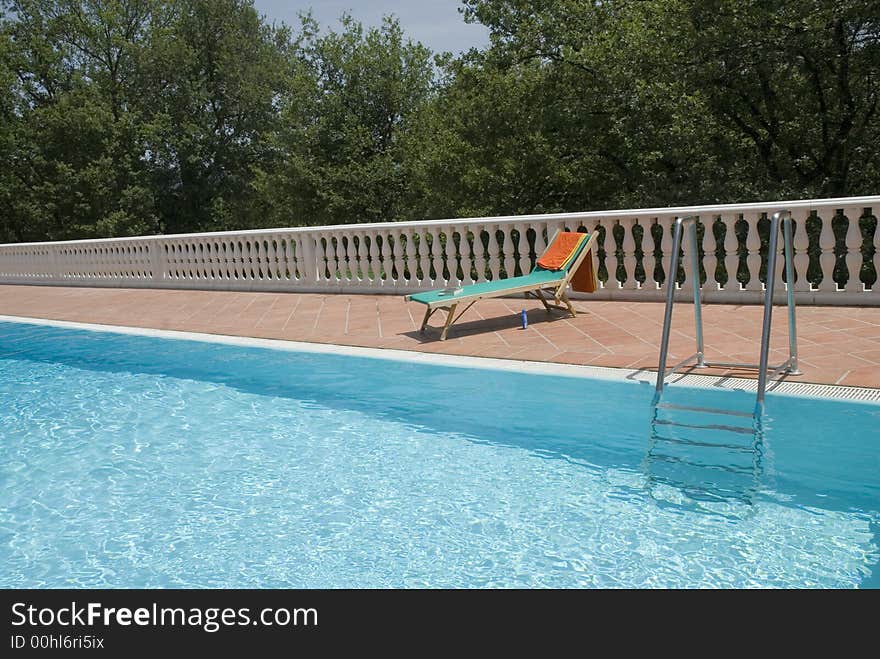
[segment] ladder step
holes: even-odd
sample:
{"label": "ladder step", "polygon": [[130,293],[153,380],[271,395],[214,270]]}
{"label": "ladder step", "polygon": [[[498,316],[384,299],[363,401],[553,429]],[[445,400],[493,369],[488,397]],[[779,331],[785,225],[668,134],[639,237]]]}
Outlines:
{"label": "ladder step", "polygon": [[692,406],[681,405],[661,402],[656,405],[657,408],[700,412],[734,416],[751,418],[755,417],[753,412],[745,412],[733,410],[727,410],[711,408]]}
{"label": "ladder step", "polygon": [[703,463],[673,455],[656,452],[652,452],[648,458],[654,462],[657,462],[715,472],[719,472],[739,476],[754,476],[755,470],[755,465],[721,465],[717,464]]}
{"label": "ladder step", "polygon": [[717,430],[736,433],[754,435],[756,429],[749,427],[735,426],[731,426],[719,424],[693,424],[683,423],[660,419],[652,421],[654,424],[661,425],[696,429]]}
{"label": "ladder step", "polygon": [[702,442],[678,437],[673,437],[655,434],[651,435],[655,441],[666,442],[673,444],[703,448],[720,449],[752,454],[756,451],[754,445],[740,445],[721,443]]}

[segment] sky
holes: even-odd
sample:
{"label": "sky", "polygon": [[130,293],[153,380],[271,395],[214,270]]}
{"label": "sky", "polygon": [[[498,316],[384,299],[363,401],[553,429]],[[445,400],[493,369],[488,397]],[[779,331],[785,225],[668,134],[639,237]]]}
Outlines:
{"label": "sky", "polygon": [[398,18],[406,36],[421,42],[436,52],[449,51],[457,54],[472,47],[482,47],[488,44],[488,30],[481,25],[466,24],[458,11],[460,0],[254,0],[255,7],[271,21],[283,21],[294,26],[298,22],[297,14],[312,7],[314,17],[322,27],[338,27],[338,17],[346,11],[366,26],[370,27],[380,25],[383,15],[394,14]]}

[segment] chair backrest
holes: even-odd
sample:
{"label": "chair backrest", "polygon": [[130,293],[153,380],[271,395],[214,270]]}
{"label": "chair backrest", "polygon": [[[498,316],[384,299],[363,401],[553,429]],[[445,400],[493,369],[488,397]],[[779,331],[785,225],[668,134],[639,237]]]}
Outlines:
{"label": "chair backrest", "polygon": [[[567,286],[584,260],[590,253],[596,241],[598,234],[594,231],[589,237],[579,248],[579,252],[575,258],[564,271],[564,277],[561,286]],[[548,251],[554,243],[561,231],[557,230],[548,244]],[[545,269],[536,264],[534,271],[543,270]]]}

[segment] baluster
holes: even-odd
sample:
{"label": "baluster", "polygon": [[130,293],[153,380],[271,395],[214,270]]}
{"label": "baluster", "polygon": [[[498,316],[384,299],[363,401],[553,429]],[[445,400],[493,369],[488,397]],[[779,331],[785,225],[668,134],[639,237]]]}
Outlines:
{"label": "baluster", "polygon": [[195,278],[201,280],[206,279],[205,273],[209,263],[210,255],[205,254],[205,242],[200,242],[194,245],[195,267]]}
{"label": "baluster", "polygon": [[203,243],[204,251],[202,260],[203,262],[203,269],[202,276],[209,281],[219,278],[218,277],[215,254],[215,243],[211,240],[207,240]]}
{"label": "baluster", "polygon": [[674,217],[666,216],[661,216],[656,219],[662,228],[661,247],[662,254],[661,258],[663,269],[665,276],[664,283],[664,287],[672,286],[676,286],[677,273],[671,270],[671,260],[673,249],[673,239]]}
{"label": "baluster", "polygon": [[[528,225],[522,224],[518,224],[514,227],[518,233],[519,237],[517,245],[518,258],[517,263],[522,274],[525,275],[530,272],[531,264],[529,258],[529,245],[527,232],[528,230]],[[515,275],[512,271],[511,276]]]}
{"label": "baluster", "polygon": [[622,264],[626,273],[626,282],[618,282],[618,288],[632,290],[640,289],[640,284],[636,278],[635,273],[637,262],[635,251],[636,246],[632,228],[639,222],[636,220],[624,220],[621,224],[624,230],[622,245],[623,253]]}
{"label": "baluster", "polygon": [[486,276],[487,262],[485,248],[483,242],[483,225],[478,225],[472,229],[473,237],[473,256],[477,278],[476,282],[481,282],[486,281]]}
{"label": "baluster", "polygon": [[282,248],[278,234],[271,234],[267,240],[267,270],[270,280],[275,284],[279,283],[283,276],[281,270],[283,266],[281,254]]}
{"label": "baluster", "polygon": [[265,279],[265,274],[263,271],[264,262],[263,253],[265,250],[262,240],[252,238],[249,242],[249,254],[251,266],[252,277],[254,281]]}
{"label": "baluster", "polygon": [[692,255],[695,248],[699,254],[700,245],[699,236],[697,236],[697,245],[693,244],[691,237],[692,226],[688,223],[682,227],[682,246],[684,253],[681,262],[685,275],[685,280],[680,289],[690,292],[693,291],[693,287],[699,283],[699,271],[694,272]]}
{"label": "baluster", "polygon": [[90,272],[91,276],[94,280],[100,278],[103,264],[101,252],[101,248],[97,246],[91,247]]}
{"label": "baluster", "polygon": [[217,258],[219,259],[220,277],[226,281],[228,281],[233,278],[232,271],[232,246],[228,240],[220,240],[217,244]]}
{"label": "baluster", "polygon": [[245,248],[244,241],[239,237],[235,237],[233,240],[233,267],[236,279],[239,283],[247,278],[245,271]]}
{"label": "baluster", "polygon": [[369,252],[366,241],[367,233],[361,231],[353,234],[353,238],[357,237],[357,242],[354,247],[356,255],[356,266],[358,271],[357,275],[358,281],[361,286],[368,286],[370,282],[369,269]]}
{"label": "baluster", "polygon": [[507,278],[515,276],[515,270],[516,262],[514,254],[514,250],[512,236],[512,232],[513,226],[509,224],[499,226],[503,232],[502,247],[504,268]]}
{"label": "baluster", "polygon": [[232,251],[232,244],[227,240],[222,240],[219,247],[223,277],[227,281],[234,279],[234,271]]}
{"label": "baluster", "polygon": [[234,268],[233,243],[227,239],[221,241],[220,246],[221,261],[224,279],[228,280],[234,280],[235,276]]}
{"label": "baluster", "polygon": [[335,259],[335,247],[332,240],[333,236],[332,233],[321,233],[325,243],[323,252],[325,261],[323,272],[323,277],[326,281],[335,283],[337,278],[337,265]]}
{"label": "baluster", "polygon": [[[412,234],[413,242],[413,255],[415,266],[412,270],[413,278],[418,278],[418,282],[419,286],[426,287],[430,287],[430,266],[428,258],[428,249],[426,235],[423,229],[415,229]],[[418,277],[418,271],[421,271],[421,277]],[[418,239],[416,244],[415,239]]]}
{"label": "baluster", "polygon": [[254,242],[246,238],[241,241],[241,268],[242,278],[246,281],[252,281],[257,278],[254,269]]}
{"label": "baluster", "polygon": [[237,269],[239,273],[239,281],[248,281],[251,277],[249,257],[250,252],[250,248],[246,240],[239,238],[237,242],[238,251],[237,249]]}
{"label": "baluster", "polygon": [[443,228],[443,233],[446,239],[442,252],[442,265],[448,273],[448,279],[444,275],[444,269],[438,270],[438,277],[445,280],[447,284],[458,281],[457,274],[456,248],[454,238],[456,227],[446,224]]}
{"label": "baluster", "polygon": [[197,243],[192,243],[188,245],[189,249],[189,262],[188,266],[190,279],[195,280],[202,279],[201,271],[201,258],[199,254],[200,245]]}
{"label": "baluster", "polygon": [[294,249],[294,255],[296,271],[298,274],[298,279],[309,283],[313,282],[317,279],[316,272],[316,262],[315,235],[309,232],[298,232],[294,234],[296,242]]}
{"label": "baluster", "polygon": [[811,288],[807,275],[809,267],[809,237],[807,233],[807,220],[810,215],[810,209],[800,209],[792,213],[794,225],[794,233],[792,237],[792,241],[795,254],[793,261],[795,272],[796,281],[794,291],[810,292]]}
{"label": "baluster", "polygon": [[714,232],[717,216],[708,216],[706,220],[703,244],[704,248],[703,266],[706,274],[706,289],[710,291],[720,291],[721,287],[716,278],[716,272],[718,268],[718,261],[716,251],[718,246],[718,242]]}
{"label": "baluster", "polygon": [[344,235],[340,232],[335,232],[334,235],[336,242],[334,249],[334,258],[337,265],[336,278],[341,282],[350,281],[347,269],[345,254],[346,247],[343,241]]}
{"label": "baluster", "polygon": [[191,243],[185,243],[184,248],[184,258],[185,277],[187,280],[191,280],[196,276],[194,272],[195,252],[196,246]]}
{"label": "baluster", "polygon": [[358,284],[363,280],[359,274],[359,264],[355,239],[357,233],[353,232],[346,236],[345,246],[345,257],[347,264],[345,270],[346,276],[349,282],[353,284]]}
{"label": "baluster", "polygon": [[468,233],[470,229],[468,225],[464,225],[458,229],[460,236],[460,247],[459,247],[461,258],[462,284],[470,284],[476,281],[472,278],[471,271],[474,264],[474,259],[473,250],[468,240]]}
{"label": "baluster", "polygon": [[544,237],[544,232],[546,231],[548,235],[548,240],[551,236],[551,231],[545,222],[536,222],[531,225],[535,232],[535,242],[534,249],[536,256],[536,260],[542,256],[547,247],[547,242]]}
{"label": "baluster", "polygon": [[[392,258],[393,268],[389,268],[389,279],[393,277],[393,283],[395,287],[401,287],[404,283],[405,279],[404,274],[404,263],[403,250],[401,242],[402,233],[398,231],[393,236]],[[396,277],[393,276],[396,270]]]}
{"label": "baluster", "polygon": [[867,298],[866,301],[869,304],[875,303],[880,296],[880,245],[877,244],[880,239],[880,208],[876,205],[868,209],[868,213],[878,220],[874,229],[874,234],[869,237],[875,248],[873,259],[874,272],[877,278],[872,285],[871,294],[873,298]]}
{"label": "baluster", "polygon": [[380,280],[383,287],[393,286],[393,250],[389,241],[390,233],[380,233],[381,243],[379,246],[380,262]]}
{"label": "baluster", "polygon": [[188,243],[184,243],[180,245],[180,250],[178,254],[179,262],[179,268],[181,271],[181,278],[185,280],[189,280],[192,278],[191,265],[192,258],[191,249],[191,245]]}
{"label": "baluster", "polygon": [[185,280],[188,276],[187,270],[188,256],[188,246],[184,243],[176,243],[175,262],[175,267],[176,275],[178,280]]}
{"label": "baluster", "polygon": [[274,234],[271,243],[273,245],[274,253],[272,268],[274,277],[279,284],[283,281],[287,279],[286,244],[288,241],[287,237],[281,234]]}
{"label": "baluster", "polygon": [[727,274],[727,281],[723,288],[726,291],[732,292],[741,290],[741,285],[737,279],[737,275],[739,264],[739,257],[738,252],[739,244],[736,235],[735,226],[738,219],[738,215],[733,214],[726,216],[721,216],[725,226],[725,233],[723,241],[723,245],[725,253],[724,260],[724,264]]}
{"label": "baluster", "polygon": [[[406,262],[406,270],[410,274],[406,279],[407,286],[411,287],[417,285],[419,282],[417,268],[418,270],[418,255],[415,243],[415,233],[412,229],[408,229],[405,234],[406,238],[406,244],[404,249]],[[404,278],[407,272],[404,272]]]}
{"label": "baluster", "polygon": [[760,273],[761,260],[760,247],[761,243],[760,236],[758,229],[758,222],[761,217],[759,213],[750,213],[743,216],[748,225],[748,232],[746,240],[746,245],[748,252],[746,259],[747,266],[750,278],[748,283],[745,287],[746,290],[753,291],[762,291],[763,287],[759,277]]}
{"label": "baluster", "polygon": [[270,255],[271,241],[262,239],[257,240],[258,248],[257,254],[261,280],[271,280],[273,277],[271,270],[272,266],[272,259]]}
{"label": "baluster", "polygon": [[189,280],[195,280],[200,278],[198,269],[199,267],[198,244],[194,243],[187,243],[187,274]]}
{"label": "baluster", "polygon": [[198,255],[197,278],[201,280],[210,280],[211,255],[209,242],[198,242]]}
{"label": "baluster", "polygon": [[263,257],[261,260],[261,271],[263,274],[263,278],[274,282],[278,277],[275,243],[274,238],[270,237],[266,240],[261,242],[264,248],[263,253]]}
{"label": "baluster", "polygon": [[244,278],[243,271],[243,245],[238,237],[233,237],[227,246],[230,262],[230,273],[232,280],[239,281]]}
{"label": "baluster", "polygon": [[431,230],[432,241],[431,246],[431,265],[433,266],[434,274],[432,285],[437,286],[441,285],[443,278],[443,263],[442,261],[443,247],[440,241],[441,232],[439,228]]}
{"label": "baluster", "polygon": [[823,215],[820,215],[821,223],[821,228],[819,240],[820,253],[819,260],[822,276],[822,280],[817,289],[824,292],[837,290],[837,286],[833,279],[833,274],[836,258],[834,253],[835,241],[832,225],[833,219],[837,213],[834,210],[829,208],[824,211]]}
{"label": "baluster", "polygon": [[859,223],[862,213],[862,208],[851,207],[844,209],[844,213],[849,223],[845,238],[846,252],[845,261],[849,276],[846,286],[846,292],[859,293],[864,292],[865,288],[860,279],[860,275],[863,259],[861,251],[862,241],[862,236]]}
{"label": "baluster", "polygon": [[497,281],[500,277],[500,250],[496,235],[496,226],[487,225],[486,229],[488,234],[488,266],[493,281]]}
{"label": "baluster", "polygon": [[202,258],[202,277],[211,282],[214,278],[213,271],[213,260],[212,241],[206,240],[201,244],[203,249]]}
{"label": "baluster", "polygon": [[281,248],[281,256],[283,263],[280,268],[281,273],[281,278],[286,281],[292,281],[296,279],[295,269],[294,248],[294,241],[295,239],[293,235],[287,234],[279,244]]}
{"label": "baluster", "polygon": [[199,242],[200,258],[201,263],[199,268],[200,278],[210,281],[212,277],[211,271],[212,265],[211,243],[208,241]]}
{"label": "baluster", "polygon": [[380,258],[380,250],[377,239],[378,234],[374,232],[370,234],[369,254],[370,258],[370,283],[374,286],[382,286],[381,274],[382,270],[382,264]]}

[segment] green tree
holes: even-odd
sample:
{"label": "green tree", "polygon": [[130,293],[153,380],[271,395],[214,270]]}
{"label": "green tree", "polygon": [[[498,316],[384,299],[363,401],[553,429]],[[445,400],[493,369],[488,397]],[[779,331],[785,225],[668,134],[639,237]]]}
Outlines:
{"label": "green tree", "polygon": [[312,225],[383,221],[409,217],[405,203],[408,182],[405,174],[403,138],[412,128],[412,118],[431,93],[433,74],[428,49],[405,39],[398,21],[386,18],[381,27],[367,30],[347,15],[341,19],[342,31],[322,33],[309,16],[303,18],[300,34],[292,52],[295,73],[282,109],[282,126],[275,151],[281,167],[263,174],[262,189],[272,205],[270,223]]}
{"label": "green tree", "polygon": [[821,196],[853,194],[876,189],[876,169],[867,164],[877,160],[877,108],[880,35],[878,31],[878,3],[866,0],[805,0],[798,2],[755,0],[660,0],[656,2],[549,0],[539,3],[516,0],[465,0],[467,18],[485,23],[492,30],[492,50],[511,66],[528,60],[571,73],[571,88],[614,117],[622,161],[606,156],[610,168],[619,168],[635,199],[671,200],[662,190],[671,190],[675,201],[733,200],[763,196]]}
{"label": "green tree", "polygon": [[290,40],[289,30],[266,25],[248,0],[177,0],[166,24],[154,26],[151,47],[142,63],[142,94],[144,146],[143,157],[152,170],[163,232],[202,231],[260,226],[265,220],[260,209],[264,205],[255,187],[257,172],[272,156],[272,139],[278,127],[279,101],[289,83],[290,71],[287,54]]}
{"label": "green tree", "polygon": [[4,10],[14,10],[14,18],[4,17],[0,30],[5,41],[3,67],[14,75],[4,145],[7,169],[3,187],[7,203],[6,234],[16,239],[95,237],[149,233],[158,228],[146,169],[137,148],[137,120],[124,110],[143,22],[150,14],[151,2],[80,3],[69,0],[21,0],[4,4]]}
{"label": "green tree", "polygon": [[288,31],[266,26],[247,0],[14,0],[3,5],[15,13],[2,19],[3,71],[12,72],[1,138],[7,165],[1,193],[8,201],[3,230],[13,240],[75,238],[232,228],[259,224],[253,183],[255,164],[262,161],[278,115],[276,103],[286,82]]}

